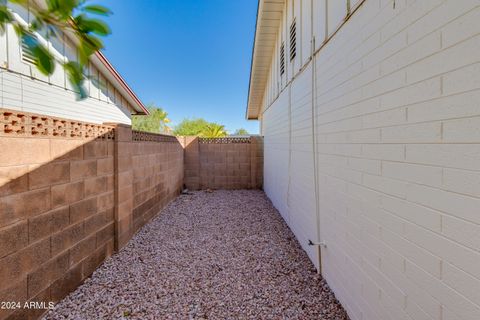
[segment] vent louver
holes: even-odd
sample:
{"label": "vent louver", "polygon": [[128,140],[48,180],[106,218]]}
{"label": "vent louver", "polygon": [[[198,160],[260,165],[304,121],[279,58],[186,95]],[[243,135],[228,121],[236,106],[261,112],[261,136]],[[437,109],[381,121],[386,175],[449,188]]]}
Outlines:
{"label": "vent louver", "polygon": [[294,19],[290,27],[290,61],[292,61],[296,56],[296,19]]}
{"label": "vent louver", "polygon": [[280,49],[280,73],[282,76],[285,72],[285,46],[283,42]]}
{"label": "vent louver", "polygon": [[[24,36],[21,40],[21,45],[22,61],[29,64],[36,65],[37,65],[37,62],[35,56],[33,52],[28,45]],[[34,35],[32,33],[30,36],[34,37]]]}

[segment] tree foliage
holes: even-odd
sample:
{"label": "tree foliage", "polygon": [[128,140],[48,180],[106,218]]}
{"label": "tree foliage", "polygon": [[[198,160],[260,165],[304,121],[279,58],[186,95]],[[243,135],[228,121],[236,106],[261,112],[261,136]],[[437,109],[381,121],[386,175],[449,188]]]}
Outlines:
{"label": "tree foliage", "polygon": [[228,136],[224,126],[216,123],[210,123],[201,134],[202,137],[209,138],[216,138]]}
{"label": "tree foliage", "polygon": [[132,129],[140,131],[155,133],[166,133],[170,132],[170,128],[167,124],[171,122],[169,121],[167,112],[162,109],[157,107],[153,105],[147,107],[150,114],[147,116],[132,116]]}
{"label": "tree foliage", "polygon": [[238,129],[234,132],[233,136],[234,135],[249,135],[249,133],[246,129],[242,128]]}
{"label": "tree foliage", "polygon": [[[85,76],[82,72],[86,66],[91,55],[103,48],[102,37],[112,32],[105,22],[96,17],[101,16],[107,16],[111,14],[110,10],[102,5],[90,4],[85,0],[44,0],[45,6],[40,5],[30,0],[9,0],[7,1],[24,7],[32,17],[29,25],[25,25],[16,19],[4,0],[0,1],[0,32],[5,32],[7,24],[11,24],[16,32],[33,54],[36,66],[44,75],[51,75],[55,69],[56,62],[65,69],[70,83],[81,98],[86,98],[87,94],[84,86]],[[48,38],[56,38],[61,41],[63,32],[71,34],[78,44],[79,61],[67,61],[54,56],[37,36],[40,31],[45,32]]]}
{"label": "tree foliage", "polygon": [[224,126],[220,124],[212,122],[209,122],[204,119],[200,118],[196,118],[194,119],[183,119],[176,127],[175,125],[174,134],[178,136],[189,136],[214,137],[223,137],[227,135],[227,133]]}
{"label": "tree foliage", "polygon": [[208,123],[207,121],[201,118],[191,119],[185,118],[187,119],[183,119],[180,123],[175,126],[174,130],[174,134],[178,136],[196,136],[200,135],[203,130],[207,127]]}

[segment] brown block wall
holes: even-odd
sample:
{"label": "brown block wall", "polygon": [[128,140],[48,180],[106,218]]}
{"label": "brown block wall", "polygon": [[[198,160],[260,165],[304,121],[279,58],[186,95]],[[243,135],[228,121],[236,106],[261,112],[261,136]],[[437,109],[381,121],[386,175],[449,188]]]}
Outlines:
{"label": "brown block wall", "polygon": [[116,236],[115,241],[115,249],[118,250],[127,244],[133,235],[133,220],[132,216],[133,204],[133,178],[132,155],[132,140],[131,127],[124,125],[117,125],[115,145],[115,220],[115,232]]}
{"label": "brown block wall", "polygon": [[192,190],[205,189],[242,189],[261,188],[263,179],[263,141],[261,137],[252,136],[248,138],[218,138],[212,139],[193,137],[184,137],[185,151],[185,184],[187,188]]}
{"label": "brown block wall", "polygon": [[158,134],[154,134],[136,131],[132,131],[130,126],[124,125],[116,125],[115,152],[115,222],[115,249],[119,250],[126,245],[135,233],[181,192],[183,185],[184,157],[182,144],[176,137]]}
{"label": "brown block wall", "polygon": [[263,137],[257,136],[252,136],[251,139],[251,159],[252,167],[251,165],[252,184],[252,188],[257,189],[263,189],[263,179],[264,157],[263,159],[264,142]]}
{"label": "brown block wall", "polygon": [[198,137],[183,137],[184,155],[184,167],[185,165],[184,182],[186,187],[191,190],[196,190],[200,189],[200,172],[199,149],[199,141]]}
{"label": "brown block wall", "polygon": [[[98,125],[4,109],[0,109],[0,301],[12,301],[57,302],[79,286],[109,255],[125,246],[135,233],[181,192],[184,183],[191,189],[213,188],[228,189],[261,188],[263,171],[262,139],[258,137],[244,138],[201,139],[194,137],[183,138],[132,131],[130,126],[117,124]],[[0,319],[37,319],[45,310],[22,310],[0,310]]]}
{"label": "brown block wall", "polygon": [[[59,301],[76,288],[112,253],[126,245],[136,231],[154,216],[181,191],[183,183],[183,147],[175,137],[132,132],[130,126],[120,125],[98,125],[69,120],[0,109],[0,301],[17,301],[22,304],[27,301],[44,302]],[[0,319],[37,319],[45,310],[22,310],[0,310]]]}
{"label": "brown block wall", "polygon": [[[100,126],[0,109],[0,301],[35,301],[58,301],[75,288],[96,269],[99,264],[113,252],[114,239],[114,128],[110,126]],[[0,311],[0,320],[9,317],[23,319],[38,317],[44,310],[4,310]]]}
{"label": "brown block wall", "polygon": [[182,191],[183,183],[183,148],[179,141],[174,137],[142,133],[135,136],[135,140],[132,144],[132,162],[131,160],[133,175],[132,186],[133,202],[132,219],[134,233],[143,226]]}

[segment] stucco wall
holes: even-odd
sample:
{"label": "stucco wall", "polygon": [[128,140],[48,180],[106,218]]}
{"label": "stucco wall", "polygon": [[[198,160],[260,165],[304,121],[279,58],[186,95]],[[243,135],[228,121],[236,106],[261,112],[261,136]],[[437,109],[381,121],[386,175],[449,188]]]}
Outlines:
{"label": "stucco wall", "polygon": [[[478,1],[394,1],[366,0],[344,25],[314,57],[314,62],[308,62],[290,77],[291,83],[278,91],[270,90],[261,116],[265,147],[265,191],[285,218],[314,263],[318,264],[317,252],[304,241],[309,238],[325,241],[327,247],[322,249],[321,271],[352,319],[480,319],[480,242],[480,214],[480,107],[480,10]],[[312,122],[312,91],[314,107],[318,196],[318,203],[315,198]],[[320,240],[314,226],[320,221]],[[302,11],[302,20],[311,15]],[[293,7],[291,1],[287,1],[287,10]],[[316,203],[320,217],[316,219]]]}

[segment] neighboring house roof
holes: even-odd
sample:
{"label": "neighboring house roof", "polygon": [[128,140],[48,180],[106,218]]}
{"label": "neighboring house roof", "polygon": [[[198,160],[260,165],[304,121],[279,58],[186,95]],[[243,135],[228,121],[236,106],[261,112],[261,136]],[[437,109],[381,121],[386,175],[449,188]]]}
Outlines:
{"label": "neighboring house roof", "polygon": [[285,0],[259,0],[257,15],[255,36],[252,56],[250,77],[246,118],[249,119],[257,119],[261,109],[267,80],[270,69],[272,54],[275,47],[278,30],[282,17]]}
{"label": "neighboring house roof", "polygon": [[108,60],[102,52],[98,51],[95,55],[91,57],[91,62],[95,64],[102,72],[115,87],[122,93],[124,97],[129,98],[128,100],[135,110],[137,115],[148,115],[149,111],[137,96],[134,92],[128,85],[118,72]]}

